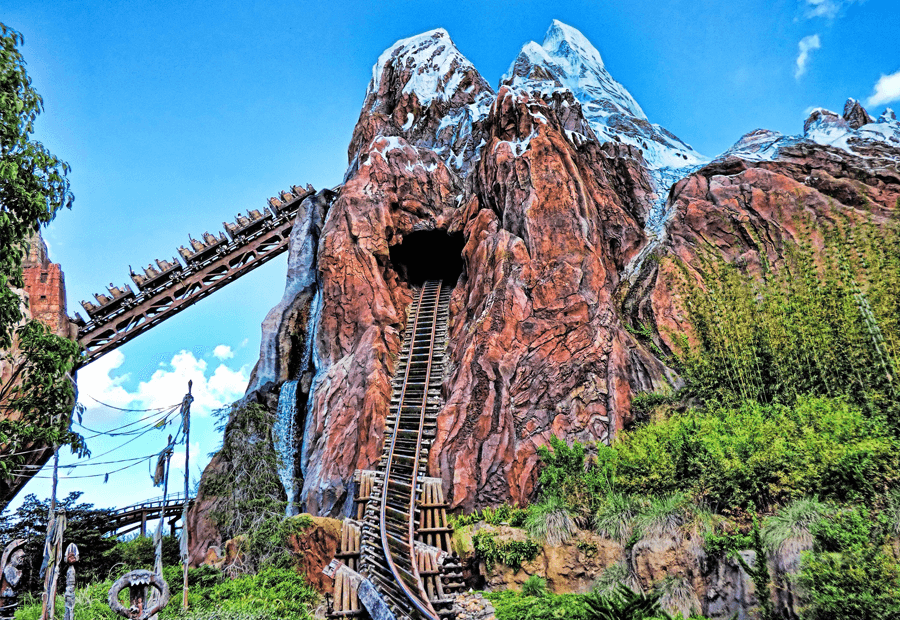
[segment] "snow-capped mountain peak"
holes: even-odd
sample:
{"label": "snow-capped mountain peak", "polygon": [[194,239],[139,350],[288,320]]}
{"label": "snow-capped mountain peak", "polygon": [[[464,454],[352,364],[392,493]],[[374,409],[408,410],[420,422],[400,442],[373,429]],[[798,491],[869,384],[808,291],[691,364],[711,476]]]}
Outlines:
{"label": "snow-capped mountain peak", "polygon": [[[632,145],[642,150],[644,158],[652,170],[679,169],[704,163],[708,160],[659,125],[651,124],[641,107],[623,85],[616,81],[607,70],[599,52],[580,31],[554,19],[541,45],[534,42],[526,43],[502,79],[503,84],[539,93],[544,96],[561,89],[570,91],[581,104],[584,116],[600,142],[615,141]],[[666,175],[657,175],[661,185],[668,187]]]}
{"label": "snow-capped mountain peak", "polygon": [[575,55],[590,63],[600,70],[605,68],[602,58],[598,51],[583,34],[574,28],[554,19],[545,36],[542,47],[557,56]]}
{"label": "snow-capped mountain peak", "polygon": [[427,107],[434,100],[450,101],[460,87],[467,87],[465,76],[473,73],[477,75],[477,71],[470,61],[459,51],[445,29],[439,28],[415,36],[400,40],[383,52],[373,68],[373,75],[366,94],[378,94],[383,81],[385,68],[389,64],[398,69],[411,68],[402,91],[405,94],[414,93],[423,107]]}

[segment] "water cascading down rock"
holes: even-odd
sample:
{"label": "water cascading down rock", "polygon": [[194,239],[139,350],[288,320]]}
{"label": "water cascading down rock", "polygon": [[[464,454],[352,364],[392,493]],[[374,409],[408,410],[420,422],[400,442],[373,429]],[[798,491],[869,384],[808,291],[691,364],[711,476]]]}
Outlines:
{"label": "water cascading down rock", "polygon": [[276,420],[272,430],[274,447],[279,459],[278,472],[287,497],[286,516],[292,516],[297,513],[295,501],[297,494],[295,475],[295,456],[297,388],[298,381],[292,380],[284,383],[280,389]]}

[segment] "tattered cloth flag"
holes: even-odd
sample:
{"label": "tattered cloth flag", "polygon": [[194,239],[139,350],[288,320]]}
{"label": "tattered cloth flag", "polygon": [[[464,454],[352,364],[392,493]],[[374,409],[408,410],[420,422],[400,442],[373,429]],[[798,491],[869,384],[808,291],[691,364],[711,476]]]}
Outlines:
{"label": "tattered cloth flag", "polygon": [[153,477],[153,486],[156,487],[161,486],[164,482],[165,476],[166,452],[165,450],[159,454]]}
{"label": "tattered cloth flag", "polygon": [[167,460],[174,451],[174,441],[172,436],[170,433],[168,440],[168,444],[158,455],[153,477],[153,486],[158,487],[163,485],[165,481],[166,468]]}
{"label": "tattered cloth flag", "polygon": [[66,515],[64,511],[57,511],[56,515],[51,516],[45,541],[42,564],[38,575],[43,578],[48,567],[52,566],[56,562],[57,556],[57,547],[61,547],[61,542],[66,526]]}

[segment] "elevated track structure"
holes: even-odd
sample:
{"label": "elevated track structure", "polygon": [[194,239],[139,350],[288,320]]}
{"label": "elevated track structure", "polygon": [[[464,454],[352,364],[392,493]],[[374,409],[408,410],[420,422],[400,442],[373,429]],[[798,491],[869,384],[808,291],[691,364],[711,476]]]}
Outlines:
{"label": "elevated track structure", "polygon": [[439,281],[427,281],[411,306],[400,359],[393,379],[392,394],[382,456],[375,471],[357,472],[356,519],[345,519],[341,550],[337,557],[344,564],[336,575],[335,598],[330,617],[394,618],[398,620],[437,620],[454,616],[452,594],[463,587],[461,567],[450,546],[450,529],[440,479],[426,477],[428,453],[435,434],[441,402],[441,388],[451,289]]}
{"label": "elevated track structure", "polygon": [[[169,523],[170,527],[174,528],[176,522],[181,518],[185,502],[185,496],[179,493],[168,496],[165,500],[161,497],[146,500],[139,503],[114,510],[106,524],[105,532],[116,532],[121,536],[138,530],[143,537],[147,534],[147,522],[153,520],[170,518]],[[187,503],[191,503],[193,499],[189,498]]]}
{"label": "elevated track structure", "polygon": [[[73,321],[78,327],[78,342],[84,347],[86,354],[81,367],[122,345],[288,250],[290,232],[303,200],[317,192],[311,185],[302,188],[297,186],[268,200],[267,209],[250,211],[245,215],[238,215],[234,223],[224,222],[225,231],[216,235],[205,232],[200,239],[189,238],[189,246],[178,247],[179,259],[157,260],[137,274],[132,269],[130,275],[136,290],[127,284],[120,287],[110,284],[107,294],[94,294],[96,302],[81,301],[88,318],[84,319],[77,313]],[[339,188],[325,190],[332,199]]]}

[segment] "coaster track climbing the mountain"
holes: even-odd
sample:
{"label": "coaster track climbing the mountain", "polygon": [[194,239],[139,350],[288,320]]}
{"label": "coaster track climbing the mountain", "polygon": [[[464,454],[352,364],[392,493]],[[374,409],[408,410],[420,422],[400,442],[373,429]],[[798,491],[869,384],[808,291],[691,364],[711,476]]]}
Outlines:
{"label": "coaster track climbing the mountain", "polygon": [[[181,259],[157,260],[139,273],[131,271],[131,277],[137,292],[128,285],[108,287],[109,294],[94,294],[97,303],[83,300],[82,305],[88,316],[87,321],[77,313],[72,322],[78,327],[78,341],[84,348],[86,354],[80,365],[85,365],[129,341],[288,250],[290,234],[303,200],[316,194],[315,188],[309,185],[304,188],[296,186],[268,200],[267,209],[249,211],[246,216],[238,215],[234,223],[224,222],[225,233],[212,234],[205,232],[200,239],[189,238],[189,246],[177,248]],[[326,200],[332,201],[340,187],[324,191]]]}
{"label": "coaster track climbing the mountain", "polygon": [[[364,517],[361,569],[398,619],[436,619],[451,614],[446,610],[438,613],[425,584],[426,576],[439,572],[434,563],[419,558],[422,544],[416,542],[417,511],[424,509],[421,503],[425,498],[422,492],[429,448],[435,434],[437,416],[440,406],[440,393],[451,289],[439,281],[429,281],[424,284],[411,308],[400,361],[394,377],[393,390],[383,452]],[[429,575],[422,573],[421,565]]]}

